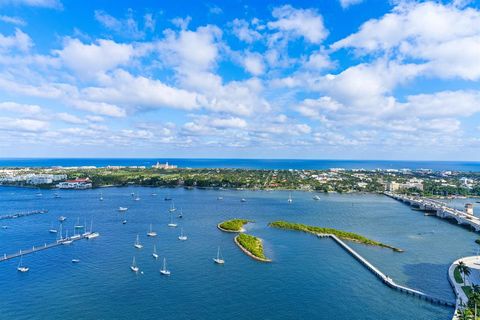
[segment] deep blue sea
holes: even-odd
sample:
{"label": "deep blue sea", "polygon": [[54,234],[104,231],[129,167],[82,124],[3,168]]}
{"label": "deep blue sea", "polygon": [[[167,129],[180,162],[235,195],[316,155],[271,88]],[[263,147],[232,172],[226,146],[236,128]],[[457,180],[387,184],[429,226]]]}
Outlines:
{"label": "deep blue sea", "polygon": [[0,158],[0,167],[40,167],[63,166],[91,166],[104,167],[109,165],[116,166],[150,166],[158,162],[163,163],[168,162],[180,167],[201,168],[235,168],[258,169],[325,169],[334,168],[357,169],[401,169],[405,168],[414,169],[429,169],[437,171],[445,170],[460,171],[480,171],[480,162],[454,161],[412,161],[380,160],[307,160],[285,159],[197,159],[175,158],[61,158],[31,158],[27,159],[15,158]]}
{"label": "deep blue sea", "polygon": [[[268,228],[268,222],[280,219],[351,231],[405,249],[404,253],[356,244],[350,244],[395,281],[446,299],[454,298],[446,276],[448,267],[456,258],[476,253],[475,233],[444,220],[427,216],[385,196],[369,194],[320,194],[321,200],[315,202],[309,192],[293,192],[293,204],[287,204],[288,192],[278,191],[190,190],[137,187],[109,188],[79,191],[60,191],[60,198],[54,198],[54,190],[42,190],[43,197],[36,197],[36,190],[11,187],[0,187],[0,215],[43,208],[50,210],[47,214],[0,221],[0,225],[7,225],[9,229],[0,229],[0,254],[13,252],[56,240],[48,231],[60,215],[67,216],[65,227],[71,232],[76,221],[93,220],[94,229],[100,232],[100,238],[79,241],[70,246],[61,246],[24,257],[24,265],[30,267],[29,273],[21,274],[16,271],[18,259],[0,263],[0,319],[263,319],[267,319],[432,320],[450,320],[453,309],[434,305],[388,288],[334,242],[307,234]],[[252,219],[256,222],[246,226],[247,232],[263,238],[267,255],[274,260],[270,264],[253,261],[235,246],[232,234],[220,232],[216,227],[217,222],[236,217]],[[183,209],[184,219],[175,218],[179,225],[176,229],[168,228],[170,203],[163,198],[168,194],[173,198],[176,207]],[[159,273],[161,263],[151,256],[154,243],[161,258],[166,257],[172,275],[166,278]],[[226,261],[224,266],[215,265],[212,260],[219,245]],[[128,269],[134,255],[143,274],[136,275]],[[126,225],[121,224],[123,217],[117,210],[119,206],[128,207]],[[150,222],[158,233],[157,238],[148,238],[146,234]],[[138,233],[144,246],[142,250],[134,249],[133,244]],[[184,242],[177,240],[182,226],[189,239]],[[137,193],[142,200],[133,201],[131,192]],[[81,259],[80,263],[72,265],[71,258]],[[100,190],[105,201],[99,201]]]}

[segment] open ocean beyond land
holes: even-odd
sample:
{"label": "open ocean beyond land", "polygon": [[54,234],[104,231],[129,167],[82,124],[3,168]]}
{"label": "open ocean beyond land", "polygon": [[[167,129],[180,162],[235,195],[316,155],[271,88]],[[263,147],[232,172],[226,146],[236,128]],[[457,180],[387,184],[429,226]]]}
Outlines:
{"label": "open ocean beyond land", "polygon": [[233,168],[256,169],[325,169],[334,168],[357,169],[401,169],[405,168],[414,169],[429,169],[437,171],[447,170],[456,171],[480,171],[480,162],[454,161],[402,161],[380,160],[309,160],[287,159],[197,159],[175,158],[50,158],[0,158],[0,167],[28,167],[77,166],[94,166],[101,167],[110,166],[145,166],[149,167],[158,161],[161,163],[168,162],[180,167],[203,168]]}
{"label": "open ocean beyond land", "polygon": [[[395,253],[388,249],[350,244],[381,270],[396,281],[444,299],[455,299],[446,275],[449,264],[457,258],[476,253],[475,233],[444,220],[427,216],[385,196],[370,194],[320,194],[321,200],[314,201],[310,192],[293,192],[293,204],[287,204],[288,192],[278,191],[193,190],[138,187],[119,187],[77,191],[42,190],[43,197],[36,197],[36,190],[28,188],[0,187],[0,213],[4,214],[39,209],[49,209],[47,214],[0,221],[10,228],[0,231],[0,254],[13,252],[56,240],[48,231],[61,214],[67,217],[65,224],[71,234],[78,217],[81,221],[93,219],[94,229],[102,234],[99,238],[79,241],[70,246],[62,246],[25,256],[24,262],[31,270],[24,275],[16,271],[18,259],[0,263],[0,319],[295,319],[450,320],[454,309],[435,305],[388,288],[330,239],[319,239],[311,235],[268,228],[267,222],[281,219],[356,232],[370,238],[402,248],[405,253]],[[233,242],[233,234],[221,233],[216,227],[217,222],[236,217],[252,219],[257,222],[246,226],[247,232],[263,238],[267,256],[274,260],[269,264],[254,261],[239,250]],[[168,228],[170,202],[163,200],[168,193],[174,199],[176,208],[183,208],[184,219],[177,219],[179,228]],[[151,256],[154,243],[161,258],[166,257],[172,276],[163,278],[159,272],[162,263]],[[224,266],[215,265],[212,260],[216,252],[220,245],[226,262]],[[129,268],[133,255],[144,274],[133,274]],[[128,207],[127,224],[123,225],[118,206]],[[158,233],[157,238],[147,238],[146,233],[150,222]],[[135,249],[133,244],[137,233],[145,247],[141,250]],[[188,241],[179,241],[180,226],[184,228]],[[141,201],[133,201],[131,192],[139,193]],[[72,265],[73,257],[82,261]],[[54,198],[54,192],[59,192],[61,198]],[[242,197],[248,199],[244,204],[239,201]],[[100,190],[105,201],[99,201]]]}

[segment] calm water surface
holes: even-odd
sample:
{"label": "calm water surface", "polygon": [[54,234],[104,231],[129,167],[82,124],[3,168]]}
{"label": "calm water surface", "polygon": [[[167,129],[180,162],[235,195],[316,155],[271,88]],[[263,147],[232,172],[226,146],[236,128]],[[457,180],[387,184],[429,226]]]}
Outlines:
{"label": "calm water surface", "polygon": [[[24,264],[31,268],[28,274],[19,274],[16,270],[18,259],[0,263],[0,319],[7,319],[323,319],[451,319],[452,309],[433,305],[388,288],[331,240],[319,239],[310,235],[267,228],[268,222],[280,219],[348,230],[404,249],[405,253],[395,253],[390,250],[351,244],[362,254],[383,271],[398,282],[446,299],[454,298],[446,277],[448,267],[454,259],[476,253],[475,233],[440,219],[425,216],[396,201],[380,195],[357,194],[345,195],[321,195],[321,201],[313,201],[311,193],[293,192],[294,204],[287,205],[288,192],[191,190],[134,187],[102,189],[104,201],[99,201],[99,190],[73,191],[60,191],[61,198],[54,199],[54,191],[44,191],[41,199],[35,196],[36,190],[2,187],[0,191],[0,215],[43,208],[50,210],[48,214],[0,221],[0,225],[8,225],[10,229],[0,230],[0,253],[13,253],[19,249],[54,241],[56,236],[48,233],[52,223],[57,224],[57,216],[64,215],[68,217],[65,225],[71,234],[78,216],[81,222],[93,218],[94,227],[102,236],[93,240],[81,240],[70,246],[62,246],[24,257]],[[217,222],[236,217],[250,218],[257,222],[247,226],[248,232],[263,238],[267,254],[275,261],[271,264],[259,263],[244,255],[233,243],[233,235],[216,230]],[[179,229],[168,228],[170,202],[162,200],[167,193],[173,197],[177,208],[183,208],[184,219],[177,219]],[[154,243],[161,258],[166,257],[172,276],[164,277],[159,274],[160,261],[155,261],[151,255]],[[226,262],[224,266],[213,265],[214,254],[220,245]],[[133,255],[144,274],[135,275],[129,269]],[[117,208],[126,205],[128,223],[124,226]],[[145,235],[151,222],[158,233],[157,238],[149,238]],[[134,249],[133,243],[138,233],[144,246],[142,250]],[[184,228],[188,241],[178,241],[180,226]],[[133,201],[131,192],[138,193],[142,200]],[[71,258],[81,259],[80,264],[71,264]],[[217,196],[224,196],[223,202],[216,200]],[[243,197],[248,200],[244,204],[238,200]]]}

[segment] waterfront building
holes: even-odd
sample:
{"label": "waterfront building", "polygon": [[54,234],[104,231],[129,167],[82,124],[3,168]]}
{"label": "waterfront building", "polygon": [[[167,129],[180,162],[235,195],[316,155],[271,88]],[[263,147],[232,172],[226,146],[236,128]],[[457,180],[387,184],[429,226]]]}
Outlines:
{"label": "waterfront building", "polygon": [[85,189],[92,188],[92,184],[89,178],[84,178],[86,179],[80,179],[68,180],[64,182],[59,182],[61,183],[57,184],[57,188],[62,189]]}

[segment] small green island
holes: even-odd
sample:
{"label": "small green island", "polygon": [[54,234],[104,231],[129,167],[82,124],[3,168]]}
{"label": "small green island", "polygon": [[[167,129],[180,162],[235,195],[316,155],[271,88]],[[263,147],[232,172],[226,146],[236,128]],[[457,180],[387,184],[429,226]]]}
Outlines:
{"label": "small green island", "polygon": [[391,249],[396,252],[403,252],[403,250],[365,237],[351,232],[344,231],[331,228],[325,228],[321,227],[283,221],[270,222],[269,226],[274,228],[290,230],[295,230],[313,234],[317,235],[320,234],[331,234],[337,236],[338,238],[367,245],[382,247]]}
{"label": "small green island", "polygon": [[252,258],[259,261],[266,262],[271,262],[271,260],[266,257],[264,253],[262,241],[261,239],[252,235],[241,233],[234,238],[235,243],[237,244],[242,251]]}
{"label": "small green island", "polygon": [[238,233],[236,232],[243,232],[245,231],[243,227],[245,224],[253,222],[252,220],[242,219],[231,219],[233,220],[229,220],[219,223],[217,226],[221,231]]}

